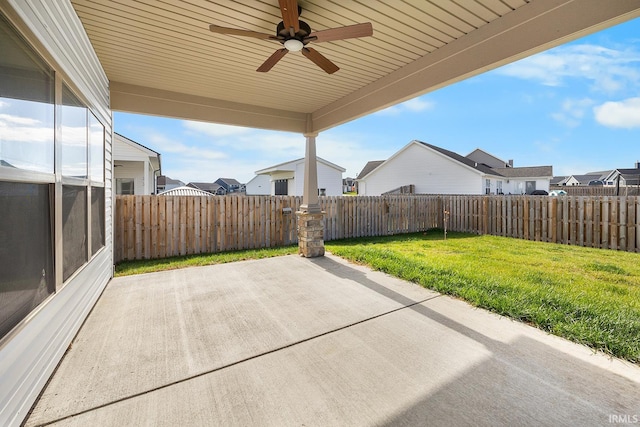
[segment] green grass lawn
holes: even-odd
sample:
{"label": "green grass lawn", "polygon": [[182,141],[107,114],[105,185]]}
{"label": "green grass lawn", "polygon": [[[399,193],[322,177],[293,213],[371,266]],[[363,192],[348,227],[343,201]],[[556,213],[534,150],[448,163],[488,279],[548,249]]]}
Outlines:
{"label": "green grass lawn", "polygon": [[298,245],[277,248],[259,249],[254,249],[212,254],[191,255],[152,260],[147,260],[125,261],[116,265],[115,272],[115,277],[122,276],[154,272],[197,266],[211,265],[253,259],[259,259],[298,253]]}
{"label": "green grass lawn", "polygon": [[554,334],[636,363],[640,363],[640,254],[528,241],[487,235],[483,236],[449,232],[445,241],[442,232],[434,230],[426,233],[396,236],[326,242],[326,248],[334,254],[437,291],[464,299],[472,304],[527,323]]}

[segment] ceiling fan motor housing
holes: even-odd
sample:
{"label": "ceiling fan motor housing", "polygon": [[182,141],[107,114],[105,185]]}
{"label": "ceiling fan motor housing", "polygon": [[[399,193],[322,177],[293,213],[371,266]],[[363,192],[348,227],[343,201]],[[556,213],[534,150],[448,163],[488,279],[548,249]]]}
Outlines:
{"label": "ceiling fan motor housing", "polygon": [[284,23],[282,20],[277,26],[277,38],[284,38],[284,40],[288,40],[294,38],[302,41],[312,33],[311,29],[309,25],[305,22],[299,19],[299,31],[293,36],[290,35],[289,29],[284,27]]}

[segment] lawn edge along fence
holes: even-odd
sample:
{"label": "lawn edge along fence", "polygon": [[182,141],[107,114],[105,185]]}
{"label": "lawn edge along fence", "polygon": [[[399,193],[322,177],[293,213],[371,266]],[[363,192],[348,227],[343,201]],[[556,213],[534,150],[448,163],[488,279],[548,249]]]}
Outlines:
{"label": "lawn edge along fence", "polygon": [[[555,197],[539,196],[389,195],[376,197],[372,196],[320,197],[320,205],[325,214],[324,240],[328,241],[345,238],[391,235],[424,231],[445,226],[448,230],[599,248],[640,252],[640,198],[607,196],[569,196]],[[151,196],[116,196],[114,252],[115,261],[164,258],[172,256],[280,246],[297,243],[296,215],[303,198],[292,196]]]}

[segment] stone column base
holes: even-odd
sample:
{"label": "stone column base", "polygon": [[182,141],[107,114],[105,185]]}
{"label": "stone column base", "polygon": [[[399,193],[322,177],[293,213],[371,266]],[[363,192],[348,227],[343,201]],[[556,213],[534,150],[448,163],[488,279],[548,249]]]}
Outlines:
{"label": "stone column base", "polygon": [[300,211],[296,212],[297,218],[297,231],[299,250],[299,255],[305,257],[317,257],[324,256],[325,251],[323,234],[324,228],[324,212],[316,213],[308,213]]}

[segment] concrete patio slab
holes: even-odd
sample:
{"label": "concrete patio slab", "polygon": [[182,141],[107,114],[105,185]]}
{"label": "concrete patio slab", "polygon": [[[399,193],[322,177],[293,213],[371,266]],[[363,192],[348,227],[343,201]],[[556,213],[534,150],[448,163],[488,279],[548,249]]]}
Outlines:
{"label": "concrete patio slab", "polygon": [[640,423],[640,367],[595,353],[584,347],[452,299],[329,255],[315,260],[292,256],[120,278],[110,283],[29,417],[26,425],[427,425],[602,425],[636,417]]}

